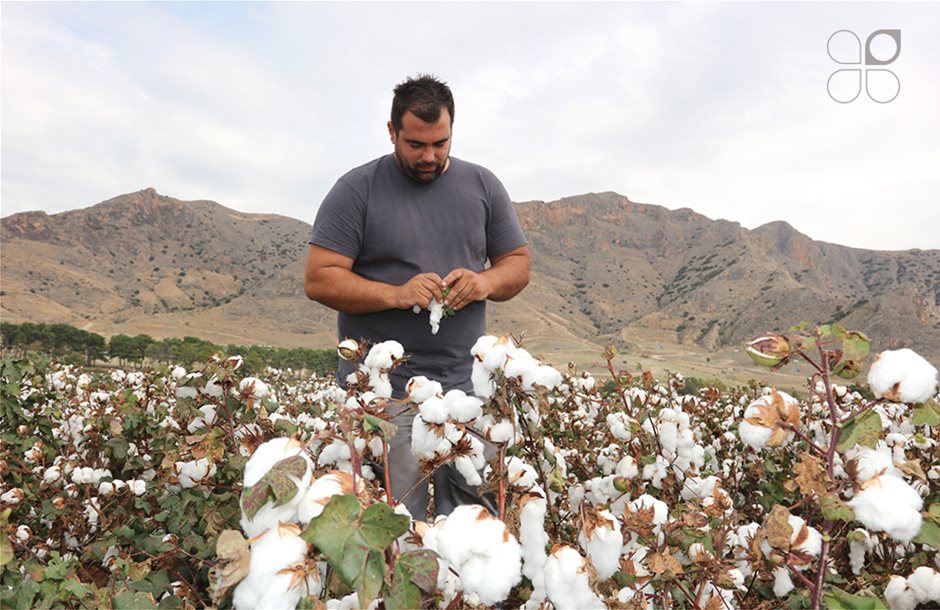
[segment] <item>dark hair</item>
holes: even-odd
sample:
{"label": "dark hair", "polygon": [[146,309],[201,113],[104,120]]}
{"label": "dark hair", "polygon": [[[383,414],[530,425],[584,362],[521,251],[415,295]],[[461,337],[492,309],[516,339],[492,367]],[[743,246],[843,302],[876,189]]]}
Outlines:
{"label": "dark hair", "polygon": [[410,111],[423,121],[430,123],[437,122],[440,118],[442,108],[446,108],[450,116],[451,125],[454,119],[454,101],[452,93],[446,83],[429,74],[418,74],[417,76],[407,79],[395,87],[391,113],[391,121],[396,133],[402,129],[402,117],[406,111]]}

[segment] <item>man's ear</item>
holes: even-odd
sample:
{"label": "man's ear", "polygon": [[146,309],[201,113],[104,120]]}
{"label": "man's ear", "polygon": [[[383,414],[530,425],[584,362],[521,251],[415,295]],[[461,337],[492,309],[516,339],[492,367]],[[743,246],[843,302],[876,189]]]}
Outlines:
{"label": "man's ear", "polygon": [[396,143],[396,132],[393,124],[390,119],[387,123],[390,139],[393,145]]}

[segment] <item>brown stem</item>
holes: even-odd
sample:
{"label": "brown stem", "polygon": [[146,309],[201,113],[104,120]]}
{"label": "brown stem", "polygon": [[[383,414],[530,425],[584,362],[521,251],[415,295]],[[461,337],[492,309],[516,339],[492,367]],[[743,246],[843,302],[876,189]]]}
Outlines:
{"label": "brown stem", "polygon": [[393,507],[395,503],[393,498],[390,477],[390,469],[388,445],[387,441],[383,437],[382,441],[383,451],[383,465],[387,504]]}
{"label": "brown stem", "polygon": [[498,516],[500,520],[504,520],[505,516],[505,489],[504,466],[504,457],[505,445],[501,443],[498,449],[498,492],[499,496],[498,501]]}
{"label": "brown stem", "polygon": [[[828,361],[828,354],[819,346],[822,366],[820,373],[825,389],[825,394],[830,413],[832,425],[829,449],[827,453],[827,473],[831,479],[834,475],[834,460],[842,428],[840,424],[829,376]],[[828,560],[829,544],[830,537],[835,523],[830,520],[825,520],[822,529],[822,544],[820,552],[815,584],[813,591],[812,610],[820,610],[822,597]]]}

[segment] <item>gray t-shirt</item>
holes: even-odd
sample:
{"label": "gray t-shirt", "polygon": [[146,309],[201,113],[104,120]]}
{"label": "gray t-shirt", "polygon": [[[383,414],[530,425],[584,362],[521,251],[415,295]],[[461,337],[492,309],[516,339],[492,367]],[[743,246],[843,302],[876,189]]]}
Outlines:
{"label": "gray t-shirt", "polygon": [[[436,181],[421,184],[406,176],[391,153],[352,170],[339,179],[320,205],[309,242],[354,259],[353,271],[364,278],[399,286],[421,272],[435,272],[443,278],[452,270],[460,267],[483,272],[485,261],[527,244],[507,191],[488,169],[450,156],[450,166]],[[472,358],[468,352],[478,337],[486,333],[485,302],[475,302],[461,309],[456,315],[442,320],[438,334],[432,335],[427,310],[415,315],[411,310],[388,310],[364,315],[338,313],[338,337],[368,340],[373,343],[393,339],[399,341],[411,358],[392,372],[391,379],[397,396],[412,376],[423,375],[439,381],[445,388],[471,389]],[[338,376],[341,384],[354,367],[342,360]]]}

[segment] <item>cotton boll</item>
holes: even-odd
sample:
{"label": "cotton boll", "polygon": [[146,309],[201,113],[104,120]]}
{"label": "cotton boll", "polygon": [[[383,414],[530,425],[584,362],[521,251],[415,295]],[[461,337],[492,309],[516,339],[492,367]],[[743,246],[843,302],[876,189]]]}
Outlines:
{"label": "cotton boll", "polygon": [[867,531],[861,528],[856,528],[851,535],[862,537],[863,541],[856,541],[850,537],[849,552],[849,556],[850,566],[853,574],[857,575],[861,574],[862,569],[865,565],[866,555],[868,551],[872,549],[876,542],[868,533]]}
{"label": "cotton boll", "polygon": [[917,598],[914,592],[908,585],[908,581],[903,577],[894,575],[890,577],[889,582],[884,591],[884,596],[889,606],[893,610],[914,610],[918,604]]}
{"label": "cotton boll", "polygon": [[787,567],[781,566],[774,569],[774,579],[773,592],[778,598],[787,596],[794,586]]}
{"label": "cotton boll", "polygon": [[302,564],[309,545],[299,536],[300,531],[297,526],[277,526],[267,531],[255,542],[250,545],[250,559],[248,575],[238,585],[234,591],[233,606],[238,610],[269,608],[294,608],[303,596],[308,594],[317,595],[320,590],[319,575],[310,574],[293,588],[289,588],[294,576],[291,570]]}
{"label": "cotton boll", "polygon": [[894,466],[891,450],[883,443],[879,443],[875,449],[857,446],[846,453],[846,458],[853,462],[857,480],[862,483],[882,474],[888,474],[901,477],[901,471]]}
{"label": "cotton boll", "polygon": [[[623,544],[623,537],[619,524],[613,514],[605,510],[597,512],[597,519],[591,526],[585,525],[579,533],[578,542],[587,554],[600,579],[610,578],[619,568],[619,560]],[[586,520],[590,519],[585,515]]]}
{"label": "cotton boll", "polygon": [[464,478],[469,485],[473,486],[477,486],[481,485],[483,481],[472,460],[469,456],[459,456],[454,460],[454,465],[457,470]]}
{"label": "cotton boll", "polygon": [[466,595],[476,595],[482,604],[493,605],[505,599],[511,588],[521,580],[521,548],[515,538],[507,531],[504,523],[492,517],[484,507],[477,505],[463,505],[457,507],[450,515],[435,524],[432,535],[425,534],[424,544],[452,564],[460,575],[460,583]]}
{"label": "cotton boll", "polygon": [[419,412],[422,419],[426,422],[434,424],[444,424],[447,420],[448,410],[442,398],[436,396],[432,396],[424,401],[419,406]]}
{"label": "cotton boll", "polygon": [[513,456],[506,459],[508,479],[509,484],[519,489],[528,490],[537,484],[537,473],[533,467],[517,457]]}
{"label": "cotton boll", "polygon": [[471,380],[473,387],[473,393],[478,397],[484,400],[490,399],[495,392],[495,382],[493,378],[493,373],[489,370],[479,361],[474,361],[471,373]]}
{"label": "cotton boll", "polygon": [[438,396],[439,397],[443,395],[443,389],[439,382],[431,380],[424,376],[417,376],[411,378],[406,386],[406,393],[411,401],[420,404],[432,397]]}
{"label": "cotton boll", "polygon": [[251,487],[261,479],[270,469],[275,464],[281,460],[301,454],[308,463],[308,471],[312,468],[309,459],[303,452],[303,444],[295,438],[282,437],[270,440],[258,446],[246,464],[244,470],[244,487]]}
{"label": "cotton boll", "polygon": [[386,370],[393,368],[393,364],[404,356],[404,349],[400,343],[394,340],[390,340],[374,345],[370,350],[363,364],[367,368],[371,369]]}
{"label": "cotton boll", "polygon": [[611,432],[617,439],[621,440],[628,441],[633,437],[630,429],[632,420],[625,413],[619,412],[615,412],[606,415],[606,422]]}
{"label": "cotton boll", "polygon": [[[773,432],[770,428],[754,425],[746,421],[740,421],[738,430],[741,440],[746,444],[755,449],[764,449]],[[748,416],[746,411],[744,416]]]}
{"label": "cotton boll", "polygon": [[512,440],[514,436],[514,430],[513,423],[509,420],[503,419],[493,425],[486,434],[487,438],[494,443],[506,443]]}
{"label": "cotton boll", "polygon": [[197,460],[184,462],[175,462],[174,469],[178,477],[180,484],[183,488],[192,488],[205,479],[214,475],[217,469],[215,464],[210,465],[208,459],[204,457]]}
{"label": "cotton boll", "polygon": [[629,479],[636,478],[639,474],[639,469],[635,460],[632,456],[628,455],[622,458],[615,467],[614,474],[617,476]]}
{"label": "cotton boll", "polygon": [[427,460],[433,459],[438,447],[444,440],[437,429],[428,425],[420,416],[416,416],[412,421],[411,449],[412,453],[419,458]]}
{"label": "cotton boll", "polygon": [[937,393],[938,371],[929,362],[912,350],[904,348],[897,350],[887,350],[880,353],[871,367],[868,377],[868,382],[876,398],[881,398],[908,403],[921,403],[933,397]]}
{"label": "cotton boll", "polygon": [[238,388],[238,393],[242,396],[256,400],[262,399],[268,395],[269,389],[266,383],[254,377],[245,377],[240,382]]}
{"label": "cotton boll", "polygon": [[523,561],[522,572],[533,583],[533,590],[530,599],[540,603],[546,596],[544,566],[547,559],[546,546],[549,540],[548,535],[545,531],[544,526],[547,509],[547,504],[542,490],[534,488],[533,493],[525,494],[520,501],[520,523],[519,530]]}
{"label": "cotton boll", "polygon": [[554,389],[561,385],[563,380],[561,373],[552,367],[545,365],[538,365],[532,372],[530,376],[524,378],[524,385],[527,389],[531,389],[536,386],[540,386],[550,390]]}
{"label": "cotton boll", "polygon": [[559,545],[554,547],[544,566],[544,572],[547,595],[556,608],[576,608],[584,610],[600,610],[607,607],[604,603],[591,588],[585,560],[578,551],[569,546]]}
{"label": "cotton boll", "polygon": [[493,372],[503,368],[505,365],[508,353],[516,349],[512,341],[507,337],[498,337],[486,335],[480,337],[475,343],[470,351],[472,356],[485,367],[488,371]]}
{"label": "cotton boll", "polygon": [[902,479],[891,475],[884,475],[870,480],[866,483],[866,488],[848,502],[858,520],[870,530],[887,532],[893,539],[903,542],[908,542],[919,533],[922,522],[921,510],[923,501],[920,495]]}
{"label": "cotton boll", "polygon": [[472,396],[467,396],[465,392],[456,389],[450,391],[444,396],[443,401],[444,405],[447,409],[449,417],[456,422],[465,423],[469,422],[481,416],[483,403],[479,398]]}
{"label": "cotton boll", "polygon": [[919,604],[925,604],[931,602],[940,602],[940,573],[929,567],[925,566],[920,566],[907,578],[907,583]]}
{"label": "cotton boll", "polygon": [[297,508],[298,521],[305,526],[314,518],[320,515],[334,495],[348,495],[353,493],[352,476],[346,472],[335,470],[316,479],[306,491]]}

